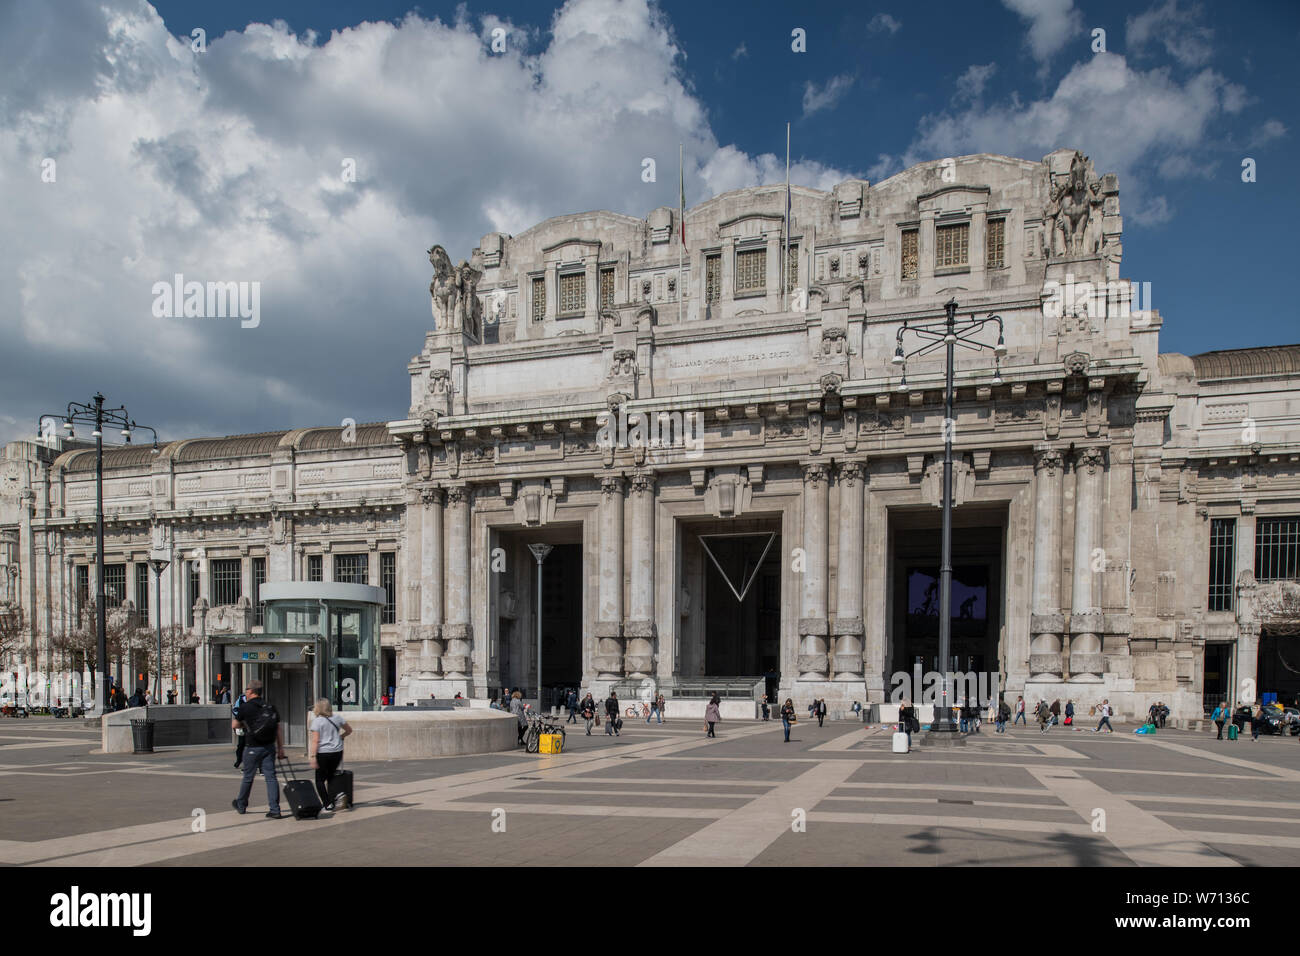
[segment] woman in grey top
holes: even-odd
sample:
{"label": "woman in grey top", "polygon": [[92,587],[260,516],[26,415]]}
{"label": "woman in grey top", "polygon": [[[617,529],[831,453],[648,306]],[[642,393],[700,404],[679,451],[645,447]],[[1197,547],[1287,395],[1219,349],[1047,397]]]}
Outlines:
{"label": "woman in grey top", "polygon": [[352,733],[353,729],[346,721],[333,715],[332,706],[327,698],[318,698],[313,709],[313,718],[310,724],[309,754],[311,767],[315,770],[316,787],[324,808],[330,811],[334,809],[328,790],[328,784],[338,770],[343,758],[343,738]]}
{"label": "woman in grey top", "polygon": [[524,734],[527,727],[527,720],[525,716],[525,708],[520,691],[516,690],[512,692],[509,704],[509,710],[516,716],[518,729],[518,744],[522,745],[524,741]]}

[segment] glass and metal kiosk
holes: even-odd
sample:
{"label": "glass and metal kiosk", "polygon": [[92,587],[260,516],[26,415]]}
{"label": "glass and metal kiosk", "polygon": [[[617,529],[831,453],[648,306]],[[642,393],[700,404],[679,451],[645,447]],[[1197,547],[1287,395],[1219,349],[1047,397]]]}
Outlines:
{"label": "glass and metal kiosk", "polygon": [[384,589],[367,585],[326,582],[263,583],[259,596],[265,604],[264,632],[211,638],[212,651],[230,673],[232,693],[236,695],[250,680],[261,679],[267,699],[277,707],[284,725],[286,746],[306,746],[310,710],[316,697],[329,697],[336,711],[376,709],[379,701],[379,617],[385,598]]}

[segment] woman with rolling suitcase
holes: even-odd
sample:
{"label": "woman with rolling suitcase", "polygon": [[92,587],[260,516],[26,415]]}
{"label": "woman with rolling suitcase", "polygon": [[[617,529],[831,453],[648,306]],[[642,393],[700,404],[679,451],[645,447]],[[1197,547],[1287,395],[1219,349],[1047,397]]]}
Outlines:
{"label": "woman with rolling suitcase", "polygon": [[336,795],[345,795],[347,805],[351,807],[352,797],[350,782],[351,772],[347,770],[347,785],[341,777],[339,767],[342,761],[344,748],[343,739],[353,732],[353,728],[344,720],[335,717],[328,698],[318,698],[313,709],[313,718],[310,724],[309,754],[311,767],[315,770],[315,784],[325,811],[334,811]]}

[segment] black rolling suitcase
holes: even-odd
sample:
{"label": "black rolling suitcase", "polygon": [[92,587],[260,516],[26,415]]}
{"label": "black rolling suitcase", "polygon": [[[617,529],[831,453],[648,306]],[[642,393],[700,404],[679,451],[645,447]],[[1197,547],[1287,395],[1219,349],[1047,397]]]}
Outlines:
{"label": "black rolling suitcase", "polygon": [[354,805],[353,794],[353,773],[349,770],[338,770],[326,785],[326,790],[337,809],[352,809]]}
{"label": "black rolling suitcase", "polygon": [[322,810],[322,805],[313,783],[305,780],[298,780],[289,761],[286,757],[283,761],[288,777],[283,784],[284,796],[295,819],[316,818]]}

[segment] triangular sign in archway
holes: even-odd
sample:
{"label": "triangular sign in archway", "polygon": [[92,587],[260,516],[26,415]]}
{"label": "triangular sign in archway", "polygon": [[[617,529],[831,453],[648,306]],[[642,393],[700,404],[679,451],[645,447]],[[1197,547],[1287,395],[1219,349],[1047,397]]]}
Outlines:
{"label": "triangular sign in archway", "polygon": [[743,583],[743,587],[738,591],[730,576],[715,556],[706,539],[727,538],[763,538],[763,533],[744,533],[697,535],[705,552],[738,602],[742,602],[750,589],[776,537],[775,531],[766,534],[767,541],[759,558]]}

